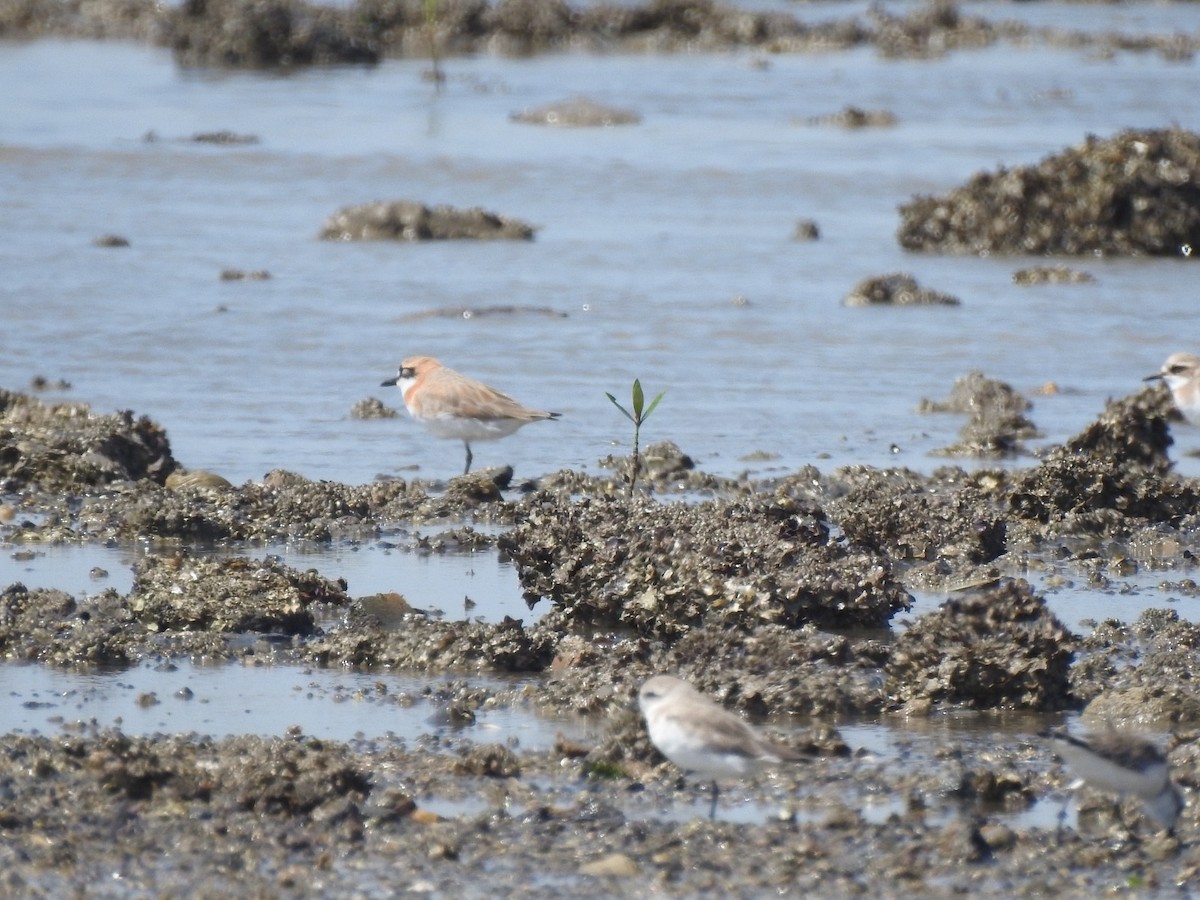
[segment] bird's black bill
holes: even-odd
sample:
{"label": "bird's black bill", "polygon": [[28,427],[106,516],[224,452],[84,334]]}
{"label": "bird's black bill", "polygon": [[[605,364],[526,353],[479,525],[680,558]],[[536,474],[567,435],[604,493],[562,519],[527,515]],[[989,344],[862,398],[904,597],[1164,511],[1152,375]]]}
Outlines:
{"label": "bird's black bill", "polygon": [[380,386],[394,386],[398,383],[398,378],[393,378],[393,379],[381,382]]}

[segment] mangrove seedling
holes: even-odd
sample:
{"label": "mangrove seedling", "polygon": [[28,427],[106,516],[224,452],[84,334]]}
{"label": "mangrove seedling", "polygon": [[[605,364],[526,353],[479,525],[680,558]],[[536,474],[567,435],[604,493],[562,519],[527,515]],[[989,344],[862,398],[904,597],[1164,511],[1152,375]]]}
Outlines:
{"label": "mangrove seedling", "polygon": [[635,379],[632,386],[632,412],[628,411],[611,393],[605,392],[608,399],[632,422],[634,427],[632,455],[631,459],[632,465],[629,484],[629,495],[632,499],[640,466],[639,451],[640,427],[653,412],[665,394],[665,390],[660,392],[647,407],[644,407],[644,395],[639,379]]}

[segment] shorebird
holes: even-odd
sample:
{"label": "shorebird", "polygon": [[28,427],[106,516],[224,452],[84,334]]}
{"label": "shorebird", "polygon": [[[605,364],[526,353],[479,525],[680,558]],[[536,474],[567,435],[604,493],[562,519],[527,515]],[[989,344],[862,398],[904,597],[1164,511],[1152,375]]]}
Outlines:
{"label": "shorebird", "polygon": [[1184,807],[1184,799],[1177,786],[1171,781],[1168,759],[1155,744],[1139,736],[1111,728],[1090,734],[1085,738],[1070,735],[1059,729],[1041,734],[1080,778],[1080,782],[1121,797],[1131,795],[1140,798],[1147,815],[1171,833]]}
{"label": "shorebird", "polygon": [[804,758],[793,750],[774,744],[762,736],[746,721],[695,690],[689,683],[671,676],[657,675],[647,680],[639,689],[638,700],[652,742],[663,755],[680,769],[712,779],[711,819],[715,817],[719,794],[717,778],[746,776],[781,762],[799,761]]}
{"label": "shorebird", "polygon": [[1170,390],[1175,406],[1187,421],[1194,425],[1200,425],[1200,356],[1185,352],[1178,352],[1170,355],[1163,364],[1159,372],[1146,377],[1144,381],[1162,380]]}
{"label": "shorebird", "polygon": [[470,441],[498,439],[509,435],[530,422],[557,419],[561,414],[528,408],[502,393],[441,364],[437,359],[425,355],[405,359],[401,364],[396,378],[382,382],[380,386],[399,386],[409,413],[435,435],[442,438],[462,440],[467,451],[463,475],[469,472],[473,458]]}

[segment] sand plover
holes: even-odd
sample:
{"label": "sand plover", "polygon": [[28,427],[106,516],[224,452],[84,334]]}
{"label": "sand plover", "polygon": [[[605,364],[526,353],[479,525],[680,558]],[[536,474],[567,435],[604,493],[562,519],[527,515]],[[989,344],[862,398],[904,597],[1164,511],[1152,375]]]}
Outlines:
{"label": "sand plover", "polygon": [[406,358],[401,364],[396,378],[382,382],[380,386],[399,386],[408,412],[437,437],[462,440],[466,450],[466,462],[463,474],[469,473],[473,457],[470,442],[498,439],[509,435],[530,422],[557,419],[561,414],[527,408],[503,393],[443,365],[435,358],[424,356]]}
{"label": "sand plover", "polygon": [[1168,357],[1158,373],[1145,377],[1144,381],[1162,380],[1170,390],[1176,407],[1186,420],[1193,425],[1200,425],[1200,356],[1184,352],[1177,352]]}
{"label": "sand plover", "polygon": [[1147,815],[1168,831],[1172,831],[1184,806],[1184,797],[1171,779],[1167,757],[1155,744],[1139,736],[1113,729],[1107,729],[1082,737],[1072,736],[1061,730],[1054,730],[1043,733],[1053,749],[1085,783],[1097,789],[1114,793],[1121,797],[1131,795],[1141,800]]}
{"label": "sand plover", "polygon": [[659,675],[647,680],[639,689],[638,702],[646,722],[651,741],[664,756],[682,770],[703,776],[712,780],[712,800],[709,818],[715,817],[719,793],[717,778],[746,776],[783,761],[800,761],[804,758],[791,749],[775,745],[755,731],[749,723],[697,691],[687,682],[671,676]]}

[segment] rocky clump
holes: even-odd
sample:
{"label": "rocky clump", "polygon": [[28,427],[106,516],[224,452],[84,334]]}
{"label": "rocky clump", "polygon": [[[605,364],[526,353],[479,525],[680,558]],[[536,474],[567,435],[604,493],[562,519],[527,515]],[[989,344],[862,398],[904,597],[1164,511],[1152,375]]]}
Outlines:
{"label": "rocky clump", "polygon": [[0,595],[0,658],[43,662],[64,666],[111,664],[127,664],[138,658],[151,637],[147,629],[138,622],[122,596],[110,590],[81,601],[60,590],[28,589],[22,584],[16,583],[6,587]]}
{"label": "rocky clump", "polygon": [[512,121],[527,124],[561,127],[606,127],[637,124],[641,121],[640,115],[633,111],[601,104],[586,97],[575,97],[567,100],[511,114]]}
{"label": "rocky clump", "polygon": [[650,0],[640,3],[567,3],[555,0],[439,0],[431,20],[424,0],[358,0],[352,4],[316,4],[301,0],[190,0],[181,4],[164,4],[149,0],[23,0],[0,6],[0,34],[9,39],[48,36],[100,39],[134,39],[172,48],[180,65],[235,68],[292,68],[305,65],[371,64],[385,57],[425,58],[480,53],[527,54],[571,50],[606,52],[671,52],[720,51],[748,47],[767,53],[829,52],[871,44],[888,57],[931,58],[953,51],[991,46],[1002,41],[1091,49],[1108,57],[1120,52],[1156,52],[1171,60],[1190,60],[1200,43],[1189,34],[1127,34],[1032,27],[1016,21],[993,22],[961,14],[953,1],[935,0],[898,14],[873,6],[866,19],[857,14],[812,23],[783,10],[756,11],[711,0]]}
{"label": "rocky clump", "polygon": [[1014,272],[1012,277],[1013,283],[1022,286],[1028,286],[1048,284],[1086,284],[1095,283],[1096,278],[1088,272],[1060,265],[1058,266],[1037,266],[1020,269]]}
{"label": "rocky clump", "polygon": [[446,205],[429,207],[415,201],[381,201],[344,208],[331,216],[320,231],[320,238],[327,240],[395,240],[412,241],[458,239],[508,239],[533,240],[535,229],[526,223],[477,208],[462,210]]}
{"label": "rocky clump", "polygon": [[146,482],[121,485],[102,496],[86,496],[71,504],[55,503],[55,514],[22,532],[23,542],[90,539],[132,540],[141,535],[180,543],[264,540],[307,540],[328,542],[335,539],[372,537],[398,521],[419,522],[465,516],[470,510],[478,521],[512,522],[517,507],[499,494],[512,470],[499,468],[478,471],[454,480],[443,493],[428,493],[423,485],[397,479],[354,486],[324,481],[311,481],[293,473],[273,470],[260,482],[249,482],[234,488],[217,488],[206,482],[177,484],[172,490]]}
{"label": "rocky clump", "polygon": [[888,689],[892,701],[911,710],[927,709],[932,704],[957,704],[972,708],[1063,709],[1071,703],[1068,673],[1076,641],[1025,581],[1007,582],[989,592],[948,600],[938,611],[922,617],[901,635],[886,666]]}
{"label": "rocky clump", "polygon": [[891,127],[897,124],[897,116],[889,110],[867,110],[850,104],[836,113],[815,116],[804,119],[804,124],[815,126],[829,126],[850,129]]}
{"label": "rocky clump", "polygon": [[1200,698],[1193,686],[1200,677],[1200,626],[1181,619],[1176,611],[1165,609],[1147,609],[1132,625],[1113,621],[1102,623],[1081,642],[1081,659],[1071,670],[1072,689],[1078,698],[1087,702],[1082,718],[1101,726],[1114,721],[1143,731],[1172,731],[1200,726]]}
{"label": "rocky clump", "polygon": [[565,615],[571,628],[621,625],[648,634],[676,637],[701,624],[746,628],[771,622],[793,626],[811,622],[844,627],[885,625],[894,613],[909,606],[910,598],[892,577],[889,562],[867,550],[832,539],[822,510],[784,498],[759,498],[688,505],[595,499],[564,502],[544,494],[541,503],[532,502],[522,522],[500,539],[500,547],[516,564],[527,599],[549,598]]}
{"label": "rocky clump", "polygon": [[453,622],[434,620],[417,611],[402,615],[399,621],[382,622],[379,616],[367,612],[357,604],[345,624],[307,642],[301,650],[302,657],[322,665],[408,669],[416,671],[460,671],[539,672],[551,664],[560,635],[547,628],[526,628],[521,620],[507,618],[496,624],[461,621]]}
{"label": "rocky clump", "polygon": [[310,606],[316,603],[342,605],[349,602],[344,583],[334,583],[312,571],[300,573],[273,559],[258,560],[236,557],[219,560],[176,556],[149,556],[134,564],[134,583],[128,599],[130,611],[154,632],[191,631],[273,633],[291,635],[311,635],[316,627]]}
{"label": "rocky clump", "polygon": [[1038,436],[1036,426],[1025,414],[1033,405],[1007,383],[987,378],[980,372],[974,371],[957,380],[947,400],[939,402],[922,399],[917,411],[925,413],[934,412],[966,413],[971,417],[960,431],[959,442],[939,451],[945,455],[1001,457],[1014,455],[1021,450],[1021,441]]}
{"label": "rocky clump", "polygon": [[378,42],[351,17],[333,7],[312,5],[301,0],[270,0],[260,3],[250,3],[243,0],[188,0],[172,9],[169,17],[170,45],[179,64],[185,66],[217,66],[231,68],[282,68],[339,63],[373,64],[381,58]]}
{"label": "rocky clump", "polygon": [[1126,131],[1106,140],[1091,136],[1084,143],[1032,165],[979,174],[944,197],[919,196],[900,208],[899,244],[909,250],[962,253],[1189,256],[1200,243],[1200,135],[1180,128]]}
{"label": "rocky clump", "polygon": [[151,480],[161,484],[177,466],[165,430],[145,416],[135,419],[130,411],[98,416],[84,403],[45,404],[30,396],[0,389],[0,484],[9,491],[32,487],[50,491],[81,491],[122,481]]}
{"label": "rocky clump", "polygon": [[1167,422],[1172,410],[1169,394],[1160,389],[1146,389],[1138,394],[1109,404],[1103,414],[1076,436],[1049,453],[1041,465],[1014,476],[1008,502],[1016,519],[1042,526],[1043,537],[1047,534],[1122,534],[1145,522],[1170,523],[1191,515],[1200,503],[1200,489],[1195,483],[1174,477],[1166,451],[1172,442]]}
{"label": "rocky clump", "polygon": [[892,273],[886,275],[869,277],[860,282],[842,301],[845,306],[852,307],[882,305],[906,306],[925,305],[960,305],[960,300],[951,295],[921,287],[912,276],[906,273]]}
{"label": "rocky clump", "polygon": [[936,566],[943,576],[989,562],[1007,552],[1007,526],[1005,512],[994,496],[977,486],[980,479],[959,469],[940,469],[931,480],[903,470],[881,470],[859,467],[839,471],[834,479],[842,494],[827,505],[830,513],[849,541],[870,548],[895,561]]}
{"label": "rocky clump", "polygon": [[898,58],[927,58],[940,56],[953,49],[977,48],[990,46],[1004,37],[1012,37],[1024,29],[1019,25],[995,25],[981,18],[962,15],[956,3],[951,0],[932,0],[902,15],[893,14],[880,5],[871,7],[870,15],[874,22],[874,42],[883,56]]}
{"label": "rocky clump", "polygon": [[76,598],[60,590],[29,589],[17,582],[0,591],[0,657],[72,666],[91,664],[128,664],[150,654],[190,654],[213,658],[227,658],[234,654],[226,641],[231,634],[266,633],[308,637],[317,632],[313,609],[318,602],[327,608],[348,604],[344,585],[332,583],[313,572],[301,573],[274,561],[149,556],[135,564],[135,585],[127,596],[108,589],[95,596]]}

